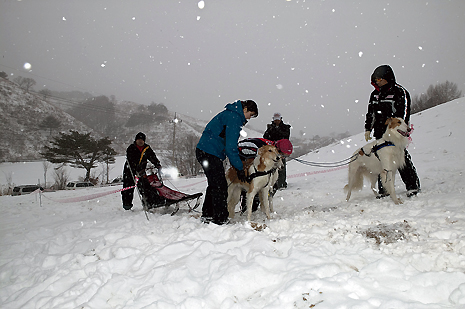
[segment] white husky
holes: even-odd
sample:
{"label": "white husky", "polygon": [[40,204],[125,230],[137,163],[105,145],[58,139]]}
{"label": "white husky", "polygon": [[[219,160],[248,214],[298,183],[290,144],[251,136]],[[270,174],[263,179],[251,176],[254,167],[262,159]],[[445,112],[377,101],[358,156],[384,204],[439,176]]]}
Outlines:
{"label": "white husky", "polygon": [[354,160],[349,164],[348,183],[344,188],[347,193],[346,201],[350,200],[352,190],[361,190],[363,186],[363,176],[367,177],[371,183],[371,188],[375,195],[377,194],[375,187],[379,174],[381,181],[384,188],[390,195],[395,204],[399,204],[403,202],[396,196],[395,189],[395,175],[397,170],[405,165],[405,156],[404,151],[408,143],[408,137],[411,130],[402,118],[390,118],[386,120],[387,128],[382,138],[366,145],[361,148],[354,153]]}

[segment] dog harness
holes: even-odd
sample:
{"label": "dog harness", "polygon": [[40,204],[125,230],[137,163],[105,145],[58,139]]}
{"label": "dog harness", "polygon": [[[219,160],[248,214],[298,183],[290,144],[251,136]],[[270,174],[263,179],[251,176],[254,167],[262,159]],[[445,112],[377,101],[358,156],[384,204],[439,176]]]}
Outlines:
{"label": "dog harness", "polygon": [[388,141],[384,141],[386,142],[379,144],[372,147],[370,153],[366,153],[363,149],[363,146],[360,150],[359,154],[362,155],[370,156],[373,152],[374,154],[379,161],[380,159],[377,153],[377,151],[378,151],[383,148],[389,146],[395,146],[392,142]]}
{"label": "dog harness", "polygon": [[247,177],[247,182],[249,182],[253,180],[254,178],[258,177],[263,176],[274,173],[275,172],[277,168],[276,167],[271,169],[272,170],[264,171],[257,171],[256,167],[254,166],[253,166],[255,170],[256,171],[248,176]]}

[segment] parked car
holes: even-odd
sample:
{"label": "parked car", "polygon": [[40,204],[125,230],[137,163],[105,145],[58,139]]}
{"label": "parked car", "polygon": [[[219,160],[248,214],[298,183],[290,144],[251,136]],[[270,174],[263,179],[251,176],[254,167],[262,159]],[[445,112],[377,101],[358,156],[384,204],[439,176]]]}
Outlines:
{"label": "parked car", "polygon": [[118,177],[114,179],[111,183],[111,185],[118,185],[123,183],[123,179],[122,177]]}
{"label": "parked car", "polygon": [[40,188],[40,190],[42,190],[43,192],[44,189],[38,185],[23,185],[14,187],[12,192],[12,196],[17,196],[22,195],[29,194]]}
{"label": "parked car", "polygon": [[91,187],[95,186],[94,185],[93,183],[85,181],[71,181],[73,182],[68,182],[68,184],[66,186],[66,190],[70,190],[81,189]]}

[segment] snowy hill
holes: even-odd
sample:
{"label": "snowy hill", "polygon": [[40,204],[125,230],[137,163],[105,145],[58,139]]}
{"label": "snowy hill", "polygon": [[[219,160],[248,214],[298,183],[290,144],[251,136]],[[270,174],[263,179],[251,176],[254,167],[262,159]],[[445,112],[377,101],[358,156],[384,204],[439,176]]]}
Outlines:
{"label": "snowy hill", "polygon": [[61,122],[60,131],[67,131],[71,129],[89,133],[92,130],[62,110],[47,102],[40,96],[29,93],[22,89],[12,82],[4,78],[0,78],[0,129],[2,133],[0,136],[0,161],[11,161],[30,160],[38,157],[38,152],[41,151],[44,144],[50,137],[50,133],[48,129],[40,129],[39,124],[48,116],[52,116]]}
{"label": "snowy hill", "polygon": [[[312,308],[323,309],[346,308],[465,308],[465,222],[464,147],[461,141],[465,126],[461,118],[465,111],[465,99],[461,98],[412,116],[411,121],[415,128],[409,150],[421,180],[422,192],[416,197],[407,199],[404,184],[398,178],[396,191],[405,203],[397,206],[389,199],[376,200],[368,188],[352,194],[351,202],[346,202],[343,190],[347,177],[347,168],[317,168],[290,161],[288,165],[288,189],[276,193],[274,200],[274,213],[269,221],[261,212],[253,213],[253,225],[246,222],[245,216],[237,216],[230,225],[222,226],[201,224],[198,212],[189,212],[184,204],[175,216],[170,215],[171,209],[159,209],[146,217],[136,196],[133,211],[123,211],[118,187],[44,193],[40,200],[38,195],[0,196],[2,212],[0,220],[0,307],[5,308],[252,308]],[[328,146],[300,158],[311,162],[335,162],[350,157],[354,151],[365,143],[362,132],[339,143]],[[187,193],[204,192],[206,185],[204,178],[190,178],[165,183],[170,187]],[[98,199],[85,200],[93,194],[103,194]]]}
{"label": "snowy hill", "polygon": [[[41,160],[39,153],[52,137],[59,132],[66,132],[72,129],[84,132],[92,132],[97,137],[102,137],[103,135],[72,117],[65,108],[79,106],[80,103],[54,97],[45,98],[37,93],[27,92],[14,83],[6,79],[0,78],[0,130],[5,133],[0,135],[0,162],[11,162]],[[112,146],[118,154],[124,155],[128,145],[133,142],[134,136],[140,131],[146,133],[148,142],[155,150],[165,165],[173,165],[172,158],[173,145],[178,152],[182,151],[182,145],[189,136],[199,137],[208,122],[177,113],[177,118],[181,120],[176,126],[175,142],[173,142],[173,126],[174,112],[168,112],[167,116],[170,120],[166,120],[160,123],[146,124],[130,127],[124,126],[131,113],[138,110],[142,105],[137,103],[124,101],[116,103],[115,107],[118,117],[118,130],[111,135]],[[52,116],[61,122],[60,127],[51,131],[47,129],[41,129],[40,124],[48,116]],[[261,137],[264,132],[258,132],[245,126],[244,131],[251,137]]]}

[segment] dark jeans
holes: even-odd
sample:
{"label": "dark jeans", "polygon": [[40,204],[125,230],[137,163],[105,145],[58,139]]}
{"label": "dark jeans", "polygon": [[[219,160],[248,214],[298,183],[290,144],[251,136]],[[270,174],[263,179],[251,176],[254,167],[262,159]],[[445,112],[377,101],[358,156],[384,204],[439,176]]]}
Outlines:
{"label": "dark jeans", "polygon": [[276,189],[285,188],[287,188],[286,175],[286,158],[282,158],[283,166],[278,172],[278,177],[277,181],[275,185]]}
{"label": "dark jeans", "polygon": [[[163,197],[159,196],[157,191],[155,188],[151,187],[149,181],[145,178],[140,176],[137,186],[142,198],[142,203],[145,208],[148,209],[162,205],[165,203],[165,199]],[[123,207],[124,209],[128,210],[132,208],[133,204],[132,205],[134,194],[134,188],[122,191],[121,191]],[[134,185],[135,183],[130,170],[125,168],[123,172],[123,189]]]}
{"label": "dark jeans", "polygon": [[[403,182],[406,186],[406,191],[413,190],[420,190],[420,181],[417,174],[416,169],[412,162],[411,157],[406,148],[405,150],[405,164],[403,168],[399,169],[399,173]],[[379,194],[386,194],[386,193],[381,183],[379,175],[378,178],[378,190]]]}
{"label": "dark jeans", "polygon": [[[132,208],[133,204],[132,204],[134,193],[134,188],[126,190],[122,191],[121,191],[123,207],[128,210]],[[134,186],[135,183],[130,170],[125,166],[125,167],[123,171],[123,188]]]}
{"label": "dark jeans", "polygon": [[[246,191],[242,191],[241,194],[241,213],[245,213],[247,210],[247,204]],[[257,211],[258,207],[260,203],[259,196],[259,194],[257,193],[254,198],[252,206],[252,210],[253,212]]]}
{"label": "dark jeans", "polygon": [[208,221],[212,221],[213,223],[220,224],[227,222],[229,214],[227,208],[227,184],[223,162],[221,159],[213,155],[207,153],[197,148],[196,151],[196,158],[201,165],[205,173],[207,180],[207,187],[202,210],[202,217]]}

